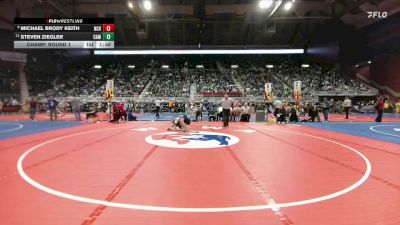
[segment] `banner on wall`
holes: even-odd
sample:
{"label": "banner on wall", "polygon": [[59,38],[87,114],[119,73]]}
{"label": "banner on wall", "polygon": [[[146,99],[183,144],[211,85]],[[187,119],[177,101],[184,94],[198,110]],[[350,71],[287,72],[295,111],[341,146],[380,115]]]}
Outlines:
{"label": "banner on wall", "polygon": [[296,101],[300,101],[301,99],[301,93],[302,95],[301,91],[302,81],[294,81],[294,98]]}
{"label": "banner on wall", "polygon": [[265,83],[265,99],[268,101],[272,101],[272,83]]}
{"label": "banner on wall", "polygon": [[111,80],[107,80],[106,85],[106,100],[110,100],[111,101],[114,97],[114,81],[112,78]]}

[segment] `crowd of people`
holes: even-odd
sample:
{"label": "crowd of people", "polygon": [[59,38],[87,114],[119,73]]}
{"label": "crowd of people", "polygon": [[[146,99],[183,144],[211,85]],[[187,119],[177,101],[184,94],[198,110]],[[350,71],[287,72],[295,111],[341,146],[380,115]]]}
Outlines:
{"label": "crowd of people", "polygon": [[180,70],[176,69],[177,70],[159,70],[156,77],[152,82],[150,86],[149,90],[146,91],[146,96],[153,97],[164,97],[169,96],[178,97],[189,97],[191,80],[189,74],[185,73]]}
{"label": "crowd of people", "polygon": [[[248,102],[243,98],[239,98],[231,99],[226,93],[223,101],[208,101],[206,97],[201,101],[189,101],[189,100],[177,102],[173,98],[167,99],[163,99],[157,98],[153,101],[143,101],[123,100],[113,101],[113,106],[120,105],[122,114],[118,118],[125,120],[134,113],[141,113],[150,112],[155,113],[157,118],[160,118],[160,112],[181,113],[190,116],[196,121],[205,119],[209,121],[224,121],[224,126],[228,126],[228,122],[234,122],[238,121],[245,122],[251,121],[251,115],[254,115],[256,111],[262,110],[265,112],[266,118],[280,123],[295,122],[329,122],[329,114],[343,114],[343,119],[349,119],[349,113],[379,113],[376,122],[382,122],[383,111],[391,113],[395,112],[400,113],[400,101],[394,103],[389,101],[387,97],[383,96],[375,100],[353,100],[347,97],[343,99],[336,100],[325,97],[316,102],[301,101],[297,102],[282,100],[277,99],[271,102]],[[33,96],[22,105],[15,99],[4,101],[0,101],[0,113],[5,114],[12,113],[6,110],[10,107],[20,107],[24,113],[28,113],[31,120],[35,120],[35,115],[38,113],[48,114],[50,120],[57,120],[60,116],[62,117],[67,113],[73,113],[76,120],[81,121],[80,112],[86,112],[87,117],[91,115],[96,115],[97,112],[109,113],[107,102],[102,101],[98,102],[90,102],[82,101],[77,97],[67,100],[57,100],[52,96],[47,99],[40,101]]]}
{"label": "crowd of people", "polygon": [[356,79],[347,78],[331,69],[314,64],[306,68],[298,64],[292,64],[287,62],[275,63],[272,68],[265,68],[265,65],[260,65],[244,61],[238,63],[239,68],[231,68],[227,66],[233,62],[224,62],[208,61],[203,63],[204,68],[190,68],[194,62],[179,60],[176,65],[170,65],[169,69],[159,68],[163,64],[153,61],[143,69],[129,69],[126,64],[118,63],[103,65],[101,69],[97,69],[90,65],[76,66],[63,75],[55,76],[49,74],[41,76],[31,74],[41,74],[27,66],[27,75],[30,94],[41,97],[47,97],[51,95],[56,97],[87,96],[100,97],[104,96],[106,79],[115,79],[115,96],[128,97],[139,96],[145,89],[146,85],[151,83],[143,96],[156,97],[189,97],[191,92],[190,88],[194,85],[196,89],[194,94],[207,97],[218,97],[227,92],[232,96],[264,96],[264,83],[272,83],[272,93],[274,97],[281,98],[293,97],[293,81],[302,81],[302,91],[303,99],[307,96],[316,97],[316,92],[320,91],[331,92],[355,92],[376,94],[376,89]]}
{"label": "crowd of people", "polygon": [[312,65],[308,65],[308,67],[302,67],[299,65],[294,66],[286,62],[275,66],[275,75],[287,85],[292,88],[294,81],[302,81],[302,85],[303,93],[306,94],[313,95],[315,91],[324,91],[347,92],[358,92],[362,93],[371,92],[371,93],[376,89],[357,80],[345,77],[336,72],[332,69],[326,68],[316,64]]}
{"label": "crowd of people", "polygon": [[242,85],[247,96],[251,95],[252,96],[263,96],[265,92],[265,83],[273,83],[273,95],[276,97],[291,97],[293,90],[288,87],[281,82],[276,82],[276,78],[275,78],[271,71],[267,70],[268,71],[262,70],[257,71],[253,70],[241,70],[243,69],[237,71],[233,69],[231,72]]}
{"label": "crowd of people", "polygon": [[[68,75],[56,77],[54,81],[52,81],[51,88],[44,90],[38,90],[31,88],[32,93],[41,97],[47,97],[51,95],[58,97],[79,96],[87,96],[100,97],[104,96],[105,90],[105,84],[108,79],[114,79],[115,92],[115,96],[139,96],[148,82],[150,81],[152,74],[143,70],[135,70],[127,68],[125,65],[119,64],[112,64],[99,69],[92,67],[76,68],[69,71]],[[36,83],[29,85],[37,88]]]}
{"label": "crowd of people", "polygon": [[[139,96],[149,81],[150,81],[153,74],[147,71],[125,71],[125,74],[121,71],[113,77],[114,81],[114,95],[119,97],[128,96]],[[106,91],[106,86],[104,82],[103,85],[94,92],[91,96],[103,96]]]}
{"label": "crowd of people", "polygon": [[11,114],[19,112],[21,108],[21,104],[20,103],[16,97],[11,97],[7,98],[3,98],[5,99],[0,98],[0,113],[7,114]]}
{"label": "crowd of people", "polygon": [[4,68],[0,67],[0,97],[4,99],[7,98],[11,97],[15,95],[18,95],[19,91],[19,86],[17,76],[18,78],[18,71],[14,68]]}
{"label": "crowd of people", "polygon": [[264,83],[273,83],[272,88],[273,95],[276,97],[293,97],[293,85],[294,81],[302,81],[302,96],[316,96],[317,91],[335,92],[360,93],[367,93],[376,94],[377,90],[370,86],[355,79],[347,78],[330,69],[323,68],[322,66],[316,65],[312,65],[308,67],[302,67],[299,65],[294,65],[285,62],[277,64],[270,68],[265,69],[260,67],[254,67],[258,69],[232,69],[231,74],[236,77],[236,78],[244,88],[246,95],[261,96],[264,92]]}
{"label": "crowd of people", "polygon": [[238,93],[239,91],[236,85],[232,75],[227,72],[221,72],[217,70],[202,70],[195,73],[192,77],[192,82],[196,83],[198,92],[203,95],[210,95],[210,93],[219,93],[219,96],[226,92],[233,93]]}
{"label": "crowd of people", "polygon": [[[53,95],[55,100],[60,97],[104,97],[105,93],[105,84],[108,79],[113,79],[115,84],[114,97],[148,97],[153,100],[129,100],[125,103],[132,112],[155,112],[154,99],[159,97],[167,100],[160,100],[160,111],[191,112],[199,118],[206,111],[211,117],[220,118],[221,112],[215,102],[203,102],[212,97],[221,97],[226,93],[231,97],[259,97],[265,94],[265,83],[272,83],[272,94],[275,99],[287,100],[293,97],[293,81],[302,81],[302,96],[316,96],[317,91],[324,91],[329,97],[329,92],[349,92],[374,93],[375,89],[355,79],[346,78],[331,69],[316,65],[305,67],[287,62],[275,63],[272,68],[266,68],[258,62],[236,61],[240,68],[229,68],[233,61],[215,61],[209,60],[199,64],[203,64],[203,68],[195,67],[197,63],[186,60],[179,60],[168,68],[160,68],[163,63],[153,61],[142,69],[131,69],[122,63],[116,63],[109,65],[103,65],[100,69],[89,66],[77,66],[69,71],[66,75],[52,77],[48,74],[31,76],[39,72],[27,67],[26,71],[30,93],[37,97],[37,112],[49,111],[48,98]],[[329,100],[329,109],[324,112],[337,113],[349,112],[366,113],[376,112],[377,101],[356,101],[350,106],[344,106],[343,100]],[[229,116],[236,120],[240,120],[243,109],[246,103],[251,114],[260,109],[271,109],[266,102],[244,102],[240,100],[235,102],[230,111],[237,116]],[[307,116],[312,114],[309,109],[315,106],[320,112],[324,111],[321,106],[327,102],[321,99],[320,104],[312,103],[294,105],[287,102],[287,118],[291,118],[294,111],[300,116],[303,110]],[[28,102],[19,103],[17,98],[3,98],[0,102],[1,113],[27,111]],[[71,100],[62,100],[56,106],[66,112],[74,111]],[[93,107],[93,103],[81,101],[80,111],[90,111]],[[383,112],[393,112],[395,107],[389,100],[386,106],[382,108]],[[96,103],[95,109],[104,111],[106,107],[104,103]],[[173,107],[169,107],[170,101],[174,102]],[[173,98],[181,98],[178,102]]]}
{"label": "crowd of people", "polygon": [[[204,96],[221,96],[223,93],[228,92],[234,95],[240,92],[235,83],[235,82],[230,74],[214,69],[201,69],[195,70],[173,69],[168,70],[158,70],[156,78],[152,82],[149,89],[146,92],[146,96],[153,97],[190,97],[190,87],[193,83],[196,87],[196,94]],[[240,94],[235,95],[240,97]]]}

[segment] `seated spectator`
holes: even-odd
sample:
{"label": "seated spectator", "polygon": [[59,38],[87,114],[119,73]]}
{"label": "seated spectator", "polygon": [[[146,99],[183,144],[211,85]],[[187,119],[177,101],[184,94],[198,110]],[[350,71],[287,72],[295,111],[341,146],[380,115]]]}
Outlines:
{"label": "seated spectator", "polygon": [[231,123],[232,121],[234,122],[239,121],[242,109],[238,106],[240,105],[236,103],[232,110],[231,114],[232,114],[230,119]]}
{"label": "seated spectator", "polygon": [[211,121],[216,121],[217,119],[217,110],[216,112],[215,107],[211,107],[208,111],[208,119],[211,123]]}
{"label": "seated spectator", "polygon": [[244,103],[244,104],[241,109],[242,110],[241,117],[240,121],[243,122],[250,122],[250,115],[251,117],[250,110],[250,106],[249,108],[248,103]]}
{"label": "seated spectator", "polygon": [[222,121],[223,117],[223,112],[222,114],[223,109],[222,106],[219,106],[218,109],[217,117],[217,121],[219,121],[221,119]]}

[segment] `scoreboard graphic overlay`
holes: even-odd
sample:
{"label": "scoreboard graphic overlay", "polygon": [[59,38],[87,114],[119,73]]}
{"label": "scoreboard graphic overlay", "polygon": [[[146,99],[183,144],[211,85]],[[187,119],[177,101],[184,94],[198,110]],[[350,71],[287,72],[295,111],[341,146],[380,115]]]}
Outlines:
{"label": "scoreboard graphic overlay", "polygon": [[62,48],[69,49],[110,49],[114,48],[114,18],[85,18],[63,19],[35,18],[14,18],[14,48],[17,49],[58,49]]}

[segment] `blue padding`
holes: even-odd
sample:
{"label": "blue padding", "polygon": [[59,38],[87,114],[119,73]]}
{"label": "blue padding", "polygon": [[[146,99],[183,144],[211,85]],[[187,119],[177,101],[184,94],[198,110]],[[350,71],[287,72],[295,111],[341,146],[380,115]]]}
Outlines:
{"label": "blue padding", "polygon": [[400,144],[400,131],[395,131],[397,128],[400,130],[400,123],[362,123],[358,122],[352,123],[346,123],[340,122],[342,123],[327,122],[329,123],[304,123],[303,125],[316,128],[329,130],[344,133],[368,138]]}
{"label": "blue padding", "polygon": [[41,122],[31,121],[0,121],[0,139],[4,139],[9,138],[22,136],[32,134],[49,131],[61,129],[80,125],[83,123],[76,121],[58,121],[54,122],[46,121]]}

